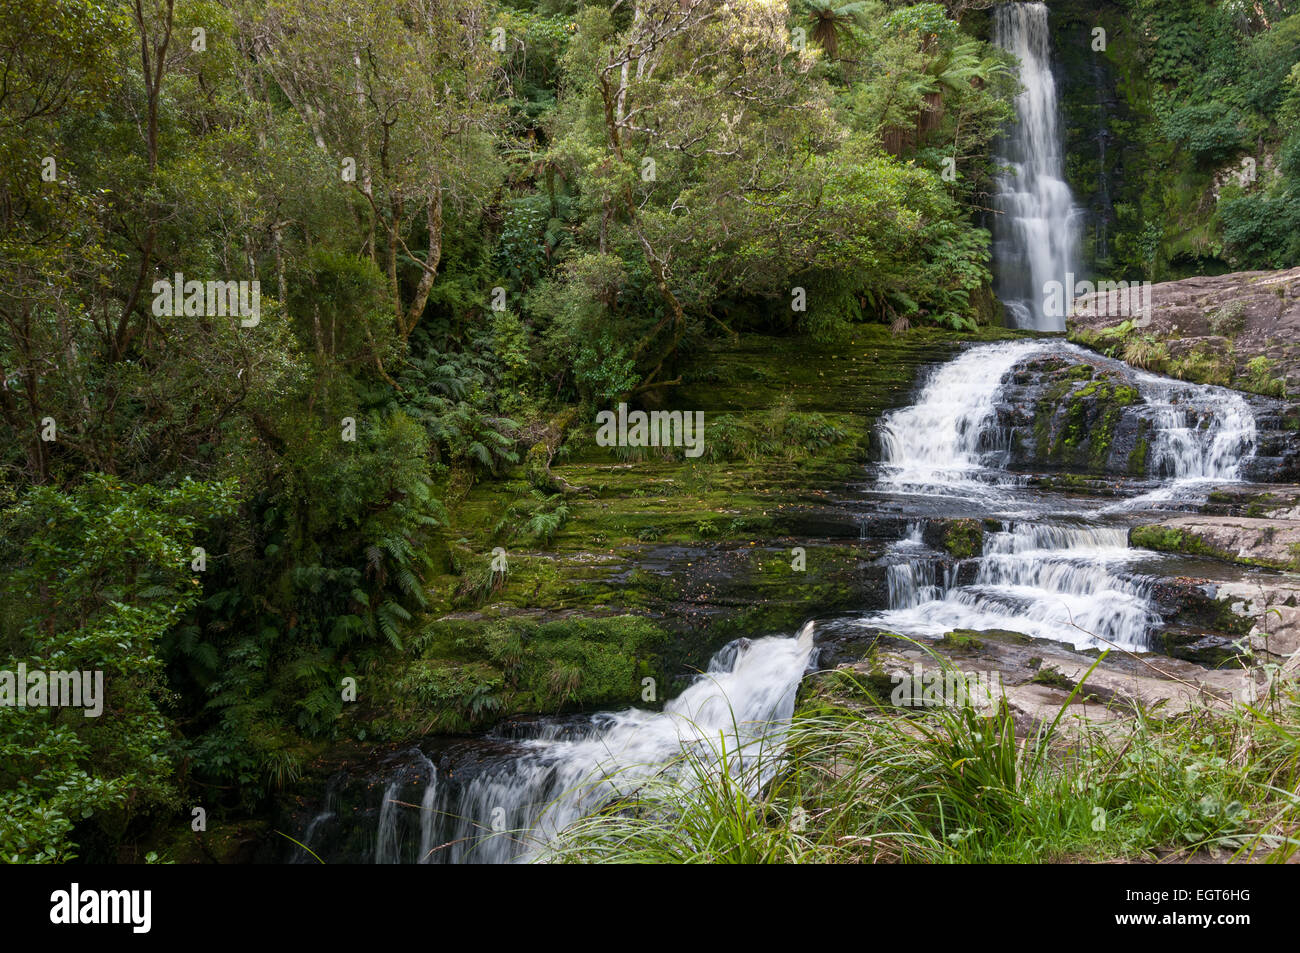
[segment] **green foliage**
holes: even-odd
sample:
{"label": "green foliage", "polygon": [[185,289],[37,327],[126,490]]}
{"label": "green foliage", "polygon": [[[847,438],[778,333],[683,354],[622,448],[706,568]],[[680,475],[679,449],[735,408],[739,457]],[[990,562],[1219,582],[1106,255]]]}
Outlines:
{"label": "green foliage", "polygon": [[[1112,84],[1119,102],[1100,110],[1090,89],[1095,55],[1076,60],[1065,93],[1071,151],[1080,153],[1067,170],[1077,193],[1107,225],[1096,241],[1107,257],[1096,267],[1161,280],[1219,271],[1291,266],[1297,250],[1290,247],[1296,217],[1290,195],[1295,176],[1283,163],[1300,105],[1294,70],[1300,57],[1300,18],[1283,6],[1275,10],[1204,0],[1127,0],[1122,11],[1109,9],[1100,15],[1110,35],[1101,81]],[[1104,121],[1114,144],[1102,151],[1083,142],[1098,119]],[[1234,182],[1246,158],[1255,163],[1258,178],[1240,187]],[[1071,10],[1067,31],[1088,18]]]}
{"label": "green foliage", "polygon": [[743,417],[725,414],[709,418],[704,458],[710,460],[741,460],[752,462],[767,460],[799,460],[847,440],[849,433],[819,414],[811,414],[793,410],[791,402],[787,400],[776,405],[763,414],[748,414]]}
{"label": "green foliage", "polygon": [[507,541],[521,531],[532,541],[548,546],[570,515],[570,509],[562,494],[548,494],[536,488],[530,488],[529,496],[511,504],[493,529],[493,535]]}
{"label": "green foliage", "polygon": [[1259,355],[1247,361],[1245,379],[1237,385],[1251,392],[1282,398],[1287,397],[1287,386],[1285,378],[1279,375],[1276,361],[1264,355]]}
{"label": "green foliage", "polygon": [[0,517],[0,564],[3,568],[3,670],[13,672],[21,662],[30,670],[102,673],[101,714],[94,718],[75,708],[19,708],[0,705],[0,857],[8,861],[66,862],[88,841],[101,850],[138,817],[176,807],[176,744],[163,713],[168,704],[163,651],[170,630],[197,606],[202,594],[199,574],[191,571],[192,546],[208,544],[210,522],[232,516],[236,490],[231,484],[204,484],[186,480],[170,488],[129,485],[107,475],[94,475],[67,493],[51,487],[34,487]]}
{"label": "green foliage", "polygon": [[[1294,853],[1295,801],[1276,781],[1291,781],[1300,765],[1294,697],[1275,715],[1236,708],[1199,709],[1162,719],[1141,710],[1118,730],[1066,723],[1081,686],[1073,686],[1054,721],[1023,735],[1005,703],[979,708],[968,701],[902,715],[881,708],[870,686],[841,671],[822,676],[789,730],[778,726],[749,745],[747,758],[738,758],[733,738],[716,738],[636,782],[635,789],[565,829],[545,857],[552,862],[723,863],[1038,863],[1189,854],[1210,848],[1283,860]],[[957,673],[951,663],[933,658],[940,671]]]}
{"label": "green foliage", "polygon": [[1135,335],[1123,344],[1122,359],[1131,365],[1148,370],[1162,370],[1170,360],[1167,344],[1151,335]]}
{"label": "green foliage", "polygon": [[[0,1],[6,81],[0,95],[0,364],[4,369],[0,471],[3,648],[14,660],[95,664],[112,676],[111,705],[101,720],[0,711],[0,853],[44,860],[108,856],[200,786],[214,810],[253,811],[305,773],[318,744],[356,728],[339,682],[388,670],[406,715],[427,705],[436,727],[459,730],[524,706],[540,709],[633,702],[666,637],[649,623],[576,621],[557,629],[508,626],[483,644],[455,645],[429,635],[434,606],[486,603],[508,580],[450,540],[443,504],[477,481],[512,475],[524,447],[563,447],[565,423],[623,398],[676,386],[686,361],[724,335],[756,328],[852,341],[866,322],[931,324],[967,332],[989,314],[989,235],[974,223],[992,179],[988,151],[1016,92],[1008,58],[966,32],[943,6],[802,2],[789,12],[763,4],[613,4],[285,0],[126,7],[89,0]],[[709,416],[710,459],[801,463],[854,439],[842,418],[779,406]],[[180,273],[193,280],[258,280],[262,305],[257,326],[216,315],[154,315],[151,283]],[[501,538],[552,547],[577,509],[546,475],[550,457],[526,460],[529,494],[490,518]],[[1299,109],[1287,29],[1248,47],[1261,77],[1232,104],[1244,136],[1259,131],[1258,110]],[[1232,247],[1288,256],[1285,208],[1235,206],[1224,201]],[[735,534],[738,521],[695,515],[628,527],[640,539]],[[1194,76],[1204,35],[1167,67]],[[206,24],[208,49],[200,56],[183,42],[191,22]],[[1192,147],[1218,119],[1197,113],[1185,121]],[[789,51],[789,26],[810,26],[814,49]],[[173,42],[155,74],[142,60],[170,30]],[[455,592],[430,594],[431,579],[451,562]],[[207,549],[204,574],[187,572],[193,544]],[[508,37],[504,53],[484,40],[500,24]],[[55,420],[59,438],[42,441],[37,423]],[[45,155],[58,158],[54,183],[41,178]],[[948,158],[959,165],[956,183],[939,176]],[[807,311],[791,309],[793,288],[805,290]]]}
{"label": "green foliage", "polygon": [[1225,241],[1243,261],[1259,266],[1279,268],[1292,266],[1300,262],[1300,192],[1285,188],[1272,192],[1256,192],[1224,198],[1219,209]]}
{"label": "green foliage", "polygon": [[659,666],[660,655],[668,645],[667,635],[647,619],[631,616],[614,616],[597,619],[576,617],[544,624],[518,619],[468,625],[449,620],[430,623],[418,640],[421,658],[404,661],[396,673],[388,706],[403,723],[425,718],[416,728],[431,724],[440,731],[458,731],[483,723],[505,710],[535,711],[641,703],[642,677],[654,677],[660,684],[668,684]]}
{"label": "green foliage", "polygon": [[1188,105],[1173,112],[1163,119],[1163,134],[1170,140],[1186,147],[1197,161],[1218,162],[1238,151],[1245,144],[1240,120],[1232,110],[1226,110],[1220,105],[1208,104]]}

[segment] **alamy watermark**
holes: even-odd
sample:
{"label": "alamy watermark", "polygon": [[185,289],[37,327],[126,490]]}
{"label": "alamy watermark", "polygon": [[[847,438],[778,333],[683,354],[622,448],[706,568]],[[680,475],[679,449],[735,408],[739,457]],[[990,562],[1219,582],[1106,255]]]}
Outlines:
{"label": "alamy watermark", "polygon": [[151,889],[105,890],[82,889],[79,883],[73,882],[68,890],[56,890],[50,894],[51,909],[49,915],[50,923],[58,925],[107,925],[118,924],[131,926],[133,932],[138,934],[151,932]]}
{"label": "alamy watermark", "polygon": [[628,412],[626,403],[619,403],[617,412],[608,410],[597,413],[596,443],[603,447],[685,447],[685,457],[693,458],[701,456],[704,449],[704,415],[702,411],[634,411]]}
{"label": "alamy watermark", "polygon": [[255,327],[260,321],[260,281],[212,281],[187,280],[178,271],[173,280],[161,279],[152,284],[153,297],[152,312],[157,317],[194,316],[219,317],[241,317],[241,327]]}
{"label": "alamy watermark", "polygon": [[25,663],[19,663],[16,670],[0,670],[0,707],[41,708],[61,707],[84,708],[85,717],[98,717],[103,712],[103,671],[57,671],[29,670]]}
{"label": "alamy watermark", "polygon": [[1046,282],[1043,289],[1043,310],[1045,315],[1051,317],[1068,317],[1076,314],[1075,299],[1092,295],[1094,303],[1089,312],[1097,315],[1138,317],[1150,315],[1152,298],[1151,283],[1147,281],[1099,281],[1095,283],[1086,280],[1078,281],[1073,273],[1066,272],[1064,282],[1054,280]]}

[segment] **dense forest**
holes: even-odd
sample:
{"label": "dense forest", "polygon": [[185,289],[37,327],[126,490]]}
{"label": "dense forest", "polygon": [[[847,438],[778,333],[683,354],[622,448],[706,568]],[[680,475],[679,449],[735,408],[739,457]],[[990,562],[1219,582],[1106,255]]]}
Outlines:
{"label": "dense forest", "polygon": [[[796,599],[781,506],[848,482],[880,445],[873,421],[912,394],[918,371],[970,343],[1033,339],[1011,327],[993,290],[999,136],[1016,118],[1018,60],[994,42],[990,0],[0,0],[0,668],[103,672],[102,714],[0,705],[0,858],[13,862],[273,859],[304,836],[290,827],[293,797],[316,797],[344,752],[355,761],[417,738],[480,731],[518,714],[659,706],[733,638],[793,632],[815,609],[846,609],[861,599],[857,562],[810,547],[811,578]],[[1081,275],[1153,282],[1300,266],[1300,10],[1290,0],[1063,0],[1052,4],[1067,177],[1081,212]],[[625,565],[619,587],[578,564],[588,555],[772,540],[783,577],[745,590],[739,617],[667,609],[676,583]],[[1132,366],[1276,400],[1279,422],[1295,389],[1294,367],[1279,349],[1236,338],[1233,366],[1141,333],[1131,323],[1071,336]],[[1107,779],[1126,786],[1105,802],[1148,805],[1116,851],[1241,835],[1247,798],[1220,777],[1215,822],[1186,809],[1209,794],[1175,765],[1158,791],[1140,790],[1139,743]],[[707,435],[699,454],[597,441],[598,414],[620,408],[705,412]],[[1111,473],[1091,406],[1033,426],[1058,487]],[[909,737],[871,722],[836,723],[838,741],[870,751],[902,749]],[[804,804],[877,782],[898,790],[938,767],[918,754],[888,779],[844,776]],[[808,683],[806,734],[844,716],[841,683]],[[1294,789],[1296,749],[1268,748],[1263,768],[1276,792]],[[953,522],[944,546],[958,558],[978,519]],[[614,859],[614,848],[590,829],[579,859]],[[1210,765],[1248,729],[1185,755]],[[946,712],[950,729],[980,743],[974,714]],[[1134,474],[1145,465],[1142,430],[1122,451]],[[767,821],[751,811],[737,840],[753,846]],[[1118,408],[1138,397],[1109,382],[1100,396]]]}

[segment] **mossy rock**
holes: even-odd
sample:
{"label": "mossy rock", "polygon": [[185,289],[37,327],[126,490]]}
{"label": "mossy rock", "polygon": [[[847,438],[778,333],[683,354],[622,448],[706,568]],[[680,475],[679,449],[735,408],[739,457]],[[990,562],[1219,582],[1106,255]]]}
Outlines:
{"label": "mossy rock", "polygon": [[1031,677],[1030,682],[1071,692],[1077,685],[1056,669],[1051,667],[1042,667]]}
{"label": "mossy rock", "polygon": [[926,544],[935,549],[943,551],[956,559],[969,559],[982,554],[985,528],[984,520],[966,518],[964,519],[940,519],[928,521],[923,531],[923,538]]}
{"label": "mossy rock", "polygon": [[955,630],[953,635],[966,635],[975,636],[987,641],[994,641],[1011,644],[1029,644],[1034,641],[1031,636],[1017,631],[1001,629],[988,629],[986,630]]}
{"label": "mossy rock", "polygon": [[939,648],[949,650],[971,650],[982,649],[985,644],[983,640],[977,637],[975,632],[967,630],[957,630],[944,635],[937,644]]}

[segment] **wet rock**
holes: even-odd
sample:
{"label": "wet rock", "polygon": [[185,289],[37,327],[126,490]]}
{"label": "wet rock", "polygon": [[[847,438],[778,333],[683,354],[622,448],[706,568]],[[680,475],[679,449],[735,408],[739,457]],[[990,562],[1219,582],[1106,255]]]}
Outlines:
{"label": "wet rock", "polygon": [[1043,472],[1060,471],[1092,475],[1143,476],[1148,470],[1152,424],[1142,410],[1144,399],[1125,369],[1059,355],[1028,361],[1004,386],[997,420],[1009,438],[1005,451],[1009,469]]}
{"label": "wet rock", "polygon": [[1177,627],[1167,627],[1158,634],[1166,655],[1214,668],[1221,668],[1232,663],[1246,664],[1246,639],[1236,639],[1221,634]]}
{"label": "wet rock", "polygon": [[1210,491],[1206,500],[1199,509],[1202,513],[1218,516],[1243,516],[1257,518],[1300,520],[1300,486],[1288,485],[1273,485],[1262,487],[1249,484],[1224,484]]}
{"label": "wet rock", "polygon": [[1249,642],[1252,650],[1284,661],[1294,669],[1300,666],[1300,580],[1283,579],[1262,579],[1257,581],[1229,583],[1219,586],[1216,595],[1233,612],[1250,623]]}
{"label": "wet rock", "polygon": [[[1153,450],[1161,424],[1160,414],[1144,395],[1135,374],[1124,364],[1079,353],[1044,356],[1027,362],[1012,374],[1002,388],[997,413],[998,433],[1005,441],[1004,447],[992,442],[984,449],[1003,454],[1008,469],[1037,473],[1039,482],[1070,489],[1098,489],[1088,484],[1101,478],[1158,476]],[[1280,400],[1246,394],[1256,425],[1255,453],[1242,462],[1242,477],[1259,482],[1285,482],[1300,479],[1300,411]],[[1205,413],[1189,402],[1185,409],[1186,427],[1197,427],[1205,422]]]}
{"label": "wet rock", "polygon": [[1300,571],[1300,521],[1203,515],[1170,517],[1157,523],[1134,527],[1130,532],[1130,541],[1133,546],[1159,551],[1206,556],[1247,565],[1296,571]]}
{"label": "wet rock", "polygon": [[995,685],[994,704],[1004,697],[1019,726],[1028,731],[1051,722],[1082,680],[1083,686],[1075,695],[1063,724],[1068,729],[1125,719],[1139,708],[1146,710],[1158,705],[1166,715],[1186,710],[1214,697],[1224,702],[1241,697],[1249,677],[1240,670],[1210,668],[1188,660],[1117,652],[1109,655],[1088,675],[1097,659],[1095,653],[1080,652],[1056,642],[1014,634],[1015,638],[993,638],[989,632],[957,639],[960,645],[955,651],[945,642],[936,643],[933,654],[918,647],[895,647],[882,637],[869,657],[842,667],[884,703],[896,697],[908,706],[930,706],[922,693],[893,692],[919,672],[933,680],[947,669],[965,675],[970,685]]}
{"label": "wet rock", "polygon": [[941,551],[958,560],[970,559],[982,554],[985,525],[984,521],[978,519],[962,518],[960,519],[935,519],[927,521],[922,532],[922,541],[934,550]]}
{"label": "wet rock", "polygon": [[1178,577],[1159,580],[1151,589],[1151,604],[1153,609],[1160,614],[1166,626],[1186,632],[1214,633],[1232,640],[1247,636],[1251,627],[1251,620],[1233,609],[1220,595],[1220,586],[1210,579]]}
{"label": "wet rock", "polygon": [[889,639],[888,633],[879,628],[857,625],[853,619],[847,619],[838,625],[835,620],[819,620],[815,633],[817,653],[814,663],[818,669],[832,669],[845,664],[855,662],[867,656],[882,639]]}

